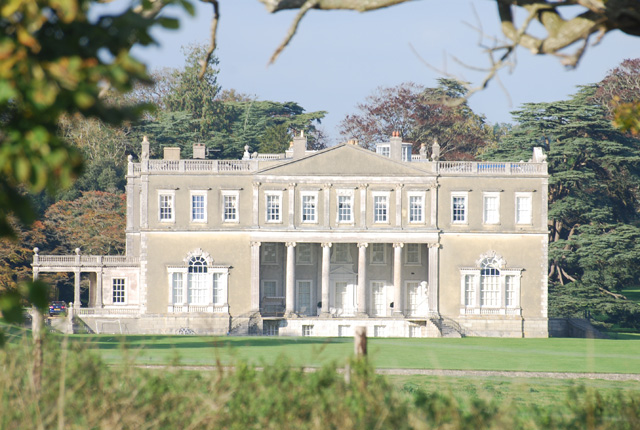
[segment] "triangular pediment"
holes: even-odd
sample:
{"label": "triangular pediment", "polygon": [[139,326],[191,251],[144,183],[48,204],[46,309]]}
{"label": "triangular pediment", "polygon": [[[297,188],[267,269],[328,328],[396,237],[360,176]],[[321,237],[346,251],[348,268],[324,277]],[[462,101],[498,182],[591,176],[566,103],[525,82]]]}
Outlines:
{"label": "triangular pediment", "polygon": [[422,176],[426,175],[425,171],[407,165],[407,163],[398,162],[357,146],[346,144],[342,144],[296,160],[292,160],[279,165],[267,168],[257,172],[260,175],[295,176],[355,176],[359,177],[376,176]]}
{"label": "triangular pediment", "polygon": [[355,273],[350,267],[354,266],[352,264],[338,263],[340,264],[333,263],[331,264],[332,268],[329,273],[333,276],[352,276],[356,275],[356,271]]}

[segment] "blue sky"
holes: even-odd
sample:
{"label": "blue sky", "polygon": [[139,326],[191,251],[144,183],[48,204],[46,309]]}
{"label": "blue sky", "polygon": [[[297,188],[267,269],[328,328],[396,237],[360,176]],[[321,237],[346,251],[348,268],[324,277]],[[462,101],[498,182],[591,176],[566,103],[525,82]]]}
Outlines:
{"label": "blue sky", "polygon": [[[499,37],[499,24],[495,2],[486,0],[464,1],[425,0],[412,2],[373,12],[361,13],[346,11],[310,11],[303,19],[297,34],[274,65],[267,67],[268,60],[285,35],[296,12],[268,13],[258,0],[220,0],[221,16],[218,34],[219,82],[224,89],[233,88],[261,99],[299,102],[307,111],[324,110],[330,112],[323,122],[323,127],[336,144],[341,140],[336,127],[346,114],[354,113],[358,104],[378,86],[393,86],[409,80],[427,86],[435,86],[439,74],[429,69],[411,50],[411,44],[422,58],[434,66],[473,83],[479,82],[484,73],[473,72],[455,63],[452,56],[476,67],[487,67],[487,57],[478,45],[478,33],[464,23],[478,25],[478,16],[485,34]],[[523,103],[559,100],[573,93],[576,86],[599,81],[607,72],[626,58],[640,56],[640,39],[612,31],[598,46],[590,47],[577,70],[566,70],[555,57],[535,56],[522,49],[517,52],[517,64],[512,72],[502,71],[500,76],[509,96],[493,81],[486,90],[472,96],[469,103],[476,113],[484,114],[489,122],[510,122],[510,113]],[[182,66],[183,57],[179,47],[196,42],[207,42],[212,12],[211,6],[197,2],[196,18],[181,17],[181,30],[155,32],[160,46],[136,50],[135,54],[152,68]],[[171,10],[164,14],[171,17]]]}

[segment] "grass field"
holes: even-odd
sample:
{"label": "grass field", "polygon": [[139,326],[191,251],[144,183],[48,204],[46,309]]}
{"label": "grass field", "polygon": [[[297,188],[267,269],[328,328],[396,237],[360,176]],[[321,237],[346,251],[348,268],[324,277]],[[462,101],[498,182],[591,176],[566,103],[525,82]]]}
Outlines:
{"label": "grass field", "polygon": [[[550,339],[503,339],[491,338],[427,339],[369,338],[369,357],[376,368],[402,368],[561,372],[640,373],[640,337],[633,340],[607,340],[554,338]],[[341,365],[353,351],[353,341],[349,338],[238,337],[161,336],[73,336],[77,341],[86,340],[97,350],[105,361],[112,364],[122,362],[123,354],[127,354],[139,364],[168,364],[176,362],[186,365],[214,365],[218,360],[223,364],[230,364],[239,359],[258,365],[273,363],[285,357],[293,366],[317,366],[334,361]]]}

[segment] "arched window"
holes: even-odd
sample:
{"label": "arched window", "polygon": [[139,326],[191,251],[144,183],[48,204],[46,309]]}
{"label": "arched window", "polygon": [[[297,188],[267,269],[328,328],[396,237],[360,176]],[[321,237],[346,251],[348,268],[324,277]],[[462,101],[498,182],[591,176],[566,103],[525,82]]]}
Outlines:
{"label": "arched window", "polygon": [[189,260],[188,273],[188,304],[207,304],[209,301],[207,295],[208,290],[207,273],[207,261],[201,256],[194,256]]}
{"label": "arched window", "polygon": [[520,300],[520,285],[523,268],[513,267],[508,267],[504,259],[494,251],[490,251],[480,256],[473,267],[460,267],[461,292],[461,314],[492,315],[521,315]]}
{"label": "arched window", "polygon": [[500,305],[500,276],[499,263],[494,256],[493,258],[485,258],[481,263],[480,278],[480,306],[490,306],[492,307]]}

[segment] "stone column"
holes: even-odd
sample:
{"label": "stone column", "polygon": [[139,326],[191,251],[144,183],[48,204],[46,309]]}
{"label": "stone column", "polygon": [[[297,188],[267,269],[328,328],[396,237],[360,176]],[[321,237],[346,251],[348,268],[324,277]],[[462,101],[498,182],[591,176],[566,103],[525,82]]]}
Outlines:
{"label": "stone column", "polygon": [[258,312],[260,308],[260,252],[261,242],[251,242],[251,279],[250,283],[251,293],[251,312]]}
{"label": "stone column", "polygon": [[286,281],[285,304],[285,314],[290,315],[294,312],[295,306],[295,250],[296,242],[287,242],[286,244]]}
{"label": "stone column", "polygon": [[[95,307],[99,308],[103,308],[103,271],[102,267],[100,268],[96,274],[96,302]],[[102,256],[98,256],[98,261],[99,265],[102,266],[102,261]]]}
{"label": "stone column", "polygon": [[260,182],[253,182],[253,201],[252,210],[253,212],[252,216],[253,216],[252,222],[255,228],[259,226],[259,192]]}
{"label": "stone column", "polygon": [[359,226],[366,230],[366,214],[367,194],[367,190],[368,184],[359,184],[360,192],[360,221]]}
{"label": "stone column", "polygon": [[394,263],[393,267],[394,275],[393,277],[394,281],[394,307],[392,312],[393,316],[403,316],[402,295],[402,253],[403,243],[393,243],[394,253]]}
{"label": "stone column", "polygon": [[395,223],[397,227],[401,227],[402,225],[402,190],[404,185],[402,184],[397,184],[395,190],[395,195],[396,199],[395,206],[396,204],[396,209],[395,213],[396,223]]}
{"label": "stone column", "polygon": [[75,308],[79,308],[81,307],[80,298],[80,284],[81,274],[80,270],[75,270],[74,273],[74,306]]}
{"label": "stone column", "polygon": [[322,251],[322,266],[321,289],[321,303],[322,301],[321,314],[323,316],[329,316],[329,307],[330,267],[330,253],[331,243],[321,243]]}
{"label": "stone column", "polygon": [[439,248],[441,246],[437,243],[429,243],[428,246],[429,253],[428,258],[428,277],[429,287],[428,291],[429,295],[428,299],[429,311],[430,314],[439,314],[438,303],[439,279],[438,269],[439,271]]}
{"label": "stone column", "polygon": [[74,272],[74,307],[79,308],[81,307],[80,298],[80,288],[81,272],[80,267],[81,263],[80,248],[76,248],[75,251],[76,254],[75,261],[76,266]]}
{"label": "stone column", "polygon": [[366,250],[369,243],[358,243],[357,245],[359,250],[358,257],[358,272],[357,295],[357,316],[363,317],[367,316],[366,301]]}

